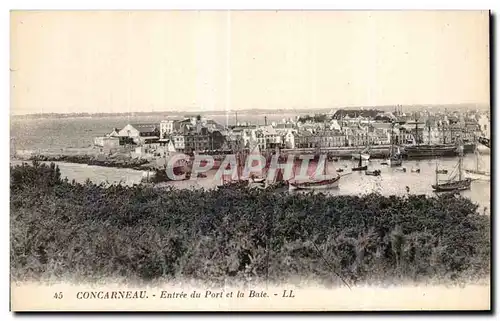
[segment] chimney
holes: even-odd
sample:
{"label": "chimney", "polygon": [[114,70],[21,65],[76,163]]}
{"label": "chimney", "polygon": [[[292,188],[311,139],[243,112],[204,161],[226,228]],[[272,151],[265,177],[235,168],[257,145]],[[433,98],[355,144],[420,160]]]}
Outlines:
{"label": "chimney", "polygon": [[267,126],[267,116],[264,117],[265,122],[265,126]]}

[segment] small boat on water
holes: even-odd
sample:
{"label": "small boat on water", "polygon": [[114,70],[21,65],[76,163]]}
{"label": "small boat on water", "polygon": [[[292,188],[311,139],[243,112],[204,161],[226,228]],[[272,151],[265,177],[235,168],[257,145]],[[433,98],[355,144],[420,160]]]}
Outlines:
{"label": "small boat on water", "polygon": [[469,178],[473,180],[482,180],[489,181],[490,179],[490,172],[487,170],[481,168],[485,166],[484,165],[479,151],[476,147],[475,154],[476,158],[475,159],[475,168],[473,168],[465,169],[465,177]]}
{"label": "small boat on water", "polygon": [[406,171],[406,168],[402,167],[401,168],[397,168],[394,170],[398,172],[402,172],[406,173],[407,169]]}
{"label": "small boat on water", "polygon": [[413,173],[420,173],[420,169],[418,168],[412,168],[411,171]]}
{"label": "small boat on water", "polygon": [[437,162],[436,163],[436,180],[435,184],[431,185],[435,192],[450,192],[466,190],[470,189],[471,185],[471,178],[464,178],[463,171],[463,146],[459,146],[458,150],[459,152],[459,160],[454,172],[450,176],[445,182],[441,183],[439,180]]}
{"label": "small boat on water", "polygon": [[437,169],[436,172],[438,174],[448,174],[448,170],[444,169]]}
{"label": "small boat on water", "polygon": [[359,162],[357,167],[353,167],[352,170],[353,171],[362,171],[367,170],[367,165],[362,166],[364,165],[362,163],[363,159],[364,158],[360,157],[358,158]]}
{"label": "small boat on water", "polygon": [[313,180],[301,182],[290,182],[288,187],[292,190],[300,189],[303,190],[307,190],[328,189],[337,188],[339,185],[340,178],[343,176],[338,175],[337,176],[331,177],[326,178],[321,180]]}
{"label": "small boat on water", "polygon": [[379,164],[384,165],[388,165],[388,162],[387,161],[383,161]]}
{"label": "small boat on water", "polygon": [[260,177],[255,177],[253,176],[249,178],[249,182],[254,183],[264,183],[266,179],[264,176],[264,178]]}
{"label": "small boat on water", "polygon": [[335,171],[339,173],[345,171],[341,168],[339,168]]}
{"label": "small boat on water", "polygon": [[366,170],[368,171],[365,171],[365,175],[372,176],[380,176],[381,172],[380,170],[376,170],[370,171]]}
{"label": "small boat on water", "polygon": [[470,189],[471,181],[470,177],[465,179],[456,181],[453,181],[442,183],[432,185],[432,187],[435,191],[436,192],[446,192],[459,191],[466,190]]}
{"label": "small boat on water", "polygon": [[323,165],[323,169],[322,174],[320,178],[311,177],[307,180],[303,181],[289,181],[289,190],[318,190],[338,188],[339,184],[340,178],[348,174],[341,175],[337,173],[332,175],[327,173],[327,166],[326,161]]}
{"label": "small boat on water", "polygon": [[473,170],[469,169],[465,169],[465,175],[466,177],[471,179],[472,180],[480,180],[489,181],[491,177],[489,171]]}

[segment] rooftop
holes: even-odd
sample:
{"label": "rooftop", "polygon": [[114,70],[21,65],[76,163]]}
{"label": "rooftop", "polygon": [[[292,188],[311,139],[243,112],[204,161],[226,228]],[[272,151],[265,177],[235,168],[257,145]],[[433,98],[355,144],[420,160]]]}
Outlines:
{"label": "rooftop", "polygon": [[154,132],[159,130],[157,124],[145,123],[141,123],[143,124],[129,124],[133,127],[139,131],[139,132],[144,133],[148,132],[149,133]]}

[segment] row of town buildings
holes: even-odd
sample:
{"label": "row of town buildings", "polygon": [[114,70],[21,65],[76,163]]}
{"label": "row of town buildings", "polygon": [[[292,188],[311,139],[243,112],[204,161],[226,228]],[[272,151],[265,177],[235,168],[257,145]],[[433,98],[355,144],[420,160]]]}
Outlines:
{"label": "row of town buildings", "polygon": [[281,123],[262,126],[248,124],[225,127],[212,120],[198,116],[181,120],[165,120],[152,124],[128,124],[121,129],[115,129],[106,136],[95,138],[95,144],[105,150],[124,148],[134,148],[134,152],[139,155],[147,154],[161,156],[174,152],[192,153],[197,152],[234,152],[241,149],[259,146],[260,150],[279,148],[287,149],[308,148],[320,148],[324,149],[351,146],[363,146],[397,144],[429,144],[454,143],[458,135],[466,142],[473,142],[476,136],[481,135],[488,130],[489,120],[481,118],[464,120],[455,122],[444,118],[428,117],[424,119],[378,119],[359,115],[355,117],[343,117],[339,119],[332,118],[327,121],[317,122],[309,120],[305,122],[288,121]]}

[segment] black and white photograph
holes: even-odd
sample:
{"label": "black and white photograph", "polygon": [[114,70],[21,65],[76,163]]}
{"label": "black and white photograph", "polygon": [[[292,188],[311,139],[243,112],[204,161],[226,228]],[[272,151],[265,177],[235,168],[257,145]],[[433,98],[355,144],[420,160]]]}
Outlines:
{"label": "black and white photograph", "polygon": [[491,198],[490,11],[209,10],[87,11],[10,11],[10,310],[15,311],[417,311],[490,310],[491,236]]}

